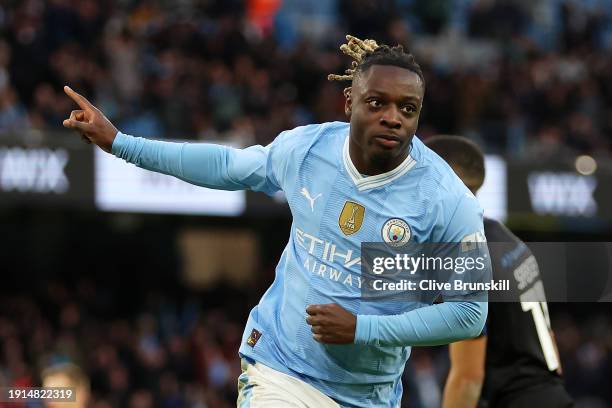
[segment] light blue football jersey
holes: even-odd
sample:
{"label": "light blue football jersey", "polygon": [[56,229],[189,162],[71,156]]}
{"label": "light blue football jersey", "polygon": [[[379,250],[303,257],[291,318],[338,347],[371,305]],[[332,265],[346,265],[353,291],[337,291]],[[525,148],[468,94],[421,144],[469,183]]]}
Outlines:
{"label": "light blue football jersey", "polygon": [[[348,154],[349,124],[341,121],[300,127],[281,133],[268,147],[255,146],[239,150],[210,145],[183,151],[185,145],[174,144],[176,159],[165,165],[158,149],[169,150],[167,145],[149,143],[149,152],[142,154],[144,148],[120,133],[113,146],[113,153],[142,167],[168,173],[203,186],[226,189],[248,188],[270,194],[280,190],[284,191],[293,216],[289,240],[277,264],[275,280],[249,315],[239,352],[242,356],[301,379],[317,388],[343,406],[395,407],[400,402],[402,391],[401,376],[411,348],[354,344],[346,345],[329,345],[316,342],[306,321],[306,306],[313,304],[337,303],[354,314],[371,315],[397,315],[426,305],[416,302],[362,302],[361,284],[360,243],[398,239],[419,242],[461,242],[465,236],[483,232],[482,212],[475,198],[447,164],[415,136],[408,157],[392,171],[374,176],[363,176],[357,171]],[[390,234],[388,225],[399,220],[409,227],[400,230],[401,234]],[[217,152],[214,160],[203,162],[201,154]],[[195,171],[186,162],[198,163]]]}
{"label": "light blue football jersey", "polygon": [[[283,372],[297,376],[318,388],[341,404],[351,406],[396,406],[401,396],[401,374],[410,352],[410,347],[382,347],[358,345],[323,345],[313,340],[310,326],[306,322],[306,306],[313,304],[337,303],[355,314],[391,315],[403,313],[423,305],[414,302],[405,304],[361,303],[360,246],[362,242],[382,241],[386,221],[399,218],[409,225],[410,239],[419,242],[459,242],[467,235],[483,231],[481,210],[473,196],[446,163],[415,137],[410,154],[402,164],[388,173],[367,177],[361,176],[348,156],[349,124],[338,122],[301,127],[282,133],[268,148],[268,185],[264,188],[268,193],[279,188],[285,192],[293,217],[289,241],[278,264],[274,282],[250,314],[244,333],[240,354]],[[262,335],[252,347],[246,342],[254,329]]]}

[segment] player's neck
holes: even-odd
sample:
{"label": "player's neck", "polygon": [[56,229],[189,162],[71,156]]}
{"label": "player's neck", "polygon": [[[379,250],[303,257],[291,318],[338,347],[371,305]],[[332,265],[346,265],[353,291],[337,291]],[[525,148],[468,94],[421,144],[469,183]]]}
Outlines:
{"label": "player's neck", "polygon": [[360,147],[353,143],[349,143],[349,155],[351,161],[359,173],[366,176],[374,176],[388,172],[396,168],[405,160],[409,153],[407,150],[399,156],[389,159],[381,160],[367,155]]}

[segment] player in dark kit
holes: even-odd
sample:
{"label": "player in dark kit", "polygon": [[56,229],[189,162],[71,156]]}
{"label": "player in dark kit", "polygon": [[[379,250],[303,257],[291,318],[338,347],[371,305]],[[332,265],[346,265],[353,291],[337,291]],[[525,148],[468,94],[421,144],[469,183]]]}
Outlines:
{"label": "player in dark kit", "polygon": [[[489,303],[490,312],[485,330],[480,337],[451,344],[450,349],[451,369],[445,386],[443,408],[472,407],[494,407],[511,408],[534,407],[570,407],[574,404],[566,391],[560,376],[561,368],[554,338],[551,330],[546,302],[520,301],[520,295],[537,294],[530,299],[545,299],[537,262],[528,247],[507,228],[496,220],[484,218],[485,235],[489,244],[494,279],[508,279],[519,297],[511,302]],[[484,182],[484,157],[477,145],[465,138],[456,136],[436,136],[427,140],[426,145],[447,161],[474,195]],[[533,276],[535,278],[527,284],[515,277]]]}

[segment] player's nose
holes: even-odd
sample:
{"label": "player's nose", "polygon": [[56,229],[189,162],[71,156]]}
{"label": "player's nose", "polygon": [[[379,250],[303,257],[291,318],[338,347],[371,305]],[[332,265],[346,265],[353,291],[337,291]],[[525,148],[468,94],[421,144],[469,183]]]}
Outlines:
{"label": "player's nose", "polygon": [[395,106],[391,105],[384,109],[380,118],[380,124],[386,127],[393,129],[397,129],[401,128],[401,116],[400,118],[401,112]]}

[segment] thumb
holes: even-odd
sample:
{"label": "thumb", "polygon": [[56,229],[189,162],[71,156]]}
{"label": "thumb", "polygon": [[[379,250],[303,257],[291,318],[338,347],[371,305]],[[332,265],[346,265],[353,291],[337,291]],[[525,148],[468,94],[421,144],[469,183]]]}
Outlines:
{"label": "thumb", "polygon": [[63,121],[63,126],[67,128],[77,130],[83,133],[87,132],[91,130],[92,125],[86,122],[79,121],[71,119],[67,119]]}

